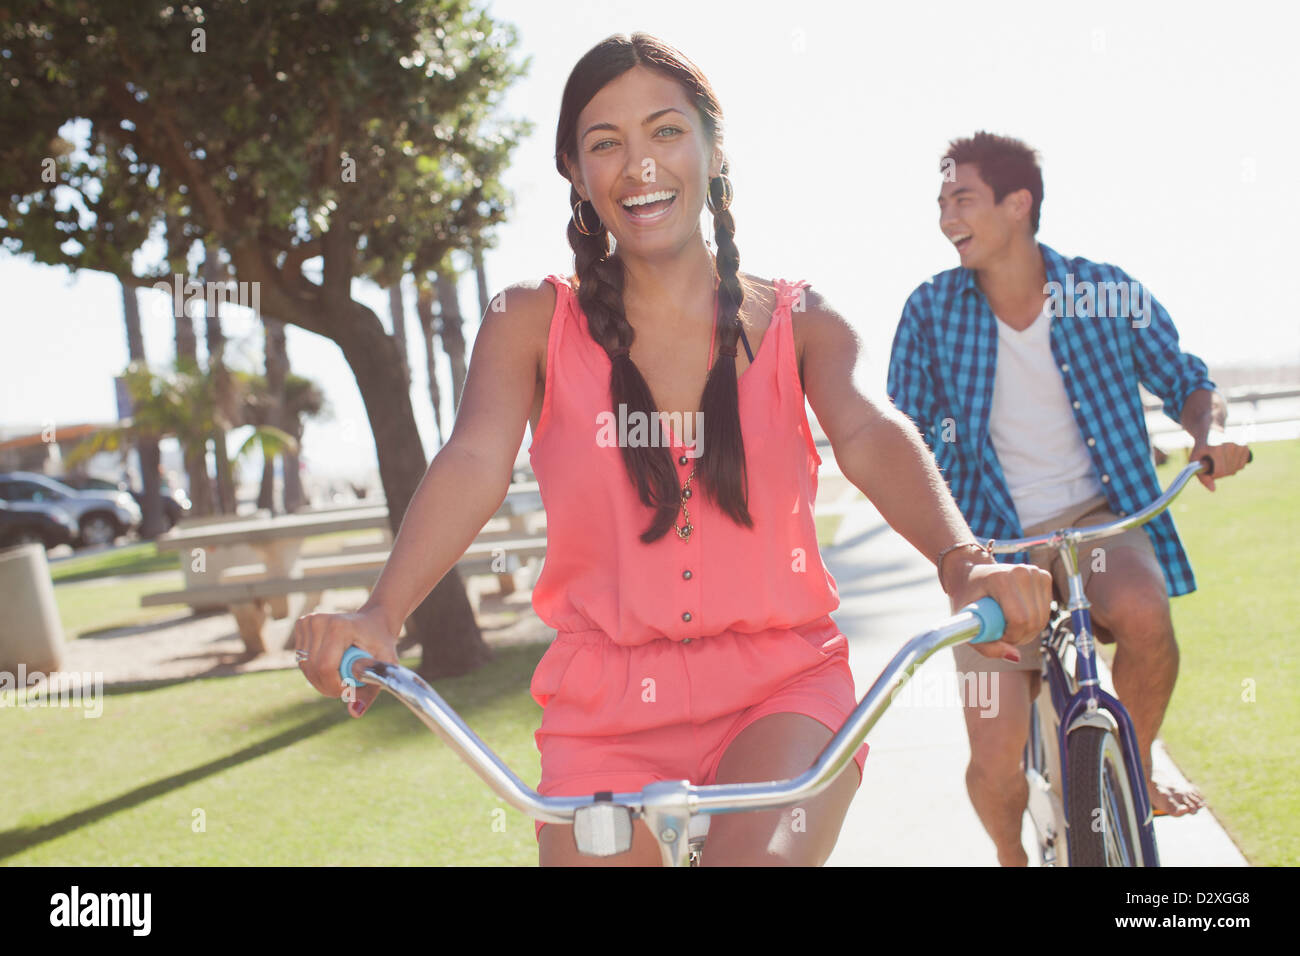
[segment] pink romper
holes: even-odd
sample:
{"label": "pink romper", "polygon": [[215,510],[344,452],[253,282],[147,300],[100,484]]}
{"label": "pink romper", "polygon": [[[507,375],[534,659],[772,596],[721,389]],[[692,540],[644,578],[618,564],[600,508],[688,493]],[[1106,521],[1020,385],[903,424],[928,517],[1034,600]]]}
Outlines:
{"label": "pink romper", "polygon": [[[542,620],[558,632],[531,679],[531,694],[545,710],[535,738],[541,757],[540,794],[559,795],[638,791],[652,781],[678,779],[710,785],[728,745],[748,726],[769,713],[800,712],[836,731],[857,704],[846,639],[829,615],[839,604],[836,582],[821,561],[813,513],[820,459],[808,425],[793,336],[791,308],[804,284],[776,280],[777,302],[771,323],[738,386],[753,529],[738,525],[700,491],[689,500],[693,531],[685,541],[673,530],[649,546],[639,539],[654,513],[640,502],[615,442],[601,440],[601,414],[614,412],[609,390],[611,360],[592,336],[567,278],[550,275],[557,297],[549,334],[544,403],[529,454],[547,514],[548,552],[531,601]],[[667,428],[681,484],[697,460],[681,454],[707,438],[707,426],[685,444]],[[860,780],[868,748],[865,743],[855,755]]]}

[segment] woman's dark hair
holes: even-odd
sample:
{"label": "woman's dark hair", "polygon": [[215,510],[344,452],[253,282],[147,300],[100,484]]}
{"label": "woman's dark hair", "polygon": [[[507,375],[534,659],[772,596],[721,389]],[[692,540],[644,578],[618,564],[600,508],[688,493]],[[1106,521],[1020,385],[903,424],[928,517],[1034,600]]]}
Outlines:
{"label": "woman's dark hair", "polygon": [[993,191],[995,203],[1000,203],[1005,196],[1020,189],[1029,190],[1031,197],[1030,225],[1032,234],[1037,234],[1044,191],[1042,175],[1036,151],[1020,140],[979,130],[973,137],[952,140],[941,162],[941,172],[946,161],[953,166],[970,163],[976,166],[980,177]]}
{"label": "woman's dark hair", "polygon": [[[704,491],[721,509],[745,527],[754,527],[748,508],[747,479],[739,413],[735,350],[741,330],[740,312],[747,288],[739,273],[739,255],[734,241],[735,223],[729,210],[714,213],[718,286],[718,353],[704,387],[702,414],[710,432],[695,472]],[[605,85],[639,64],[680,83],[698,111],[711,143],[715,143],[722,127],[722,111],[707,79],[685,56],[654,37],[641,33],[612,35],[588,51],[575,66],[565,85],[556,135],[556,165],[562,177],[571,178],[565,160],[577,167],[577,120],[582,110]],[[570,218],[567,235],[574,252],[578,303],[586,316],[592,337],[610,353],[632,344],[635,333],[627,319],[623,302],[624,268],[616,253],[610,250],[610,236],[603,223],[593,230],[589,204],[583,225],[595,234],[585,236]],[[622,459],[643,503],[657,511],[651,525],[639,536],[646,544],[662,538],[675,523],[681,506],[681,489],[670,447],[660,446],[622,447]],[[652,421],[657,412],[650,389],[628,354],[613,355],[610,392],[615,411],[620,404]],[[719,176],[707,184],[713,204],[722,204],[724,183]],[[582,199],[571,182],[570,207]]]}

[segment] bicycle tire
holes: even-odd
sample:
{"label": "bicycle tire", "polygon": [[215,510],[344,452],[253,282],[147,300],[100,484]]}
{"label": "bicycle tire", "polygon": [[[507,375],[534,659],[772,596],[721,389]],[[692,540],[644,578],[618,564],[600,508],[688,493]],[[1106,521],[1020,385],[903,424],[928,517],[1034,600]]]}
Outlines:
{"label": "bicycle tire", "polygon": [[1070,866],[1143,866],[1140,832],[1131,780],[1127,771],[1119,738],[1112,730],[1088,726],[1073,731],[1067,739],[1069,797],[1067,810],[1068,858]]}

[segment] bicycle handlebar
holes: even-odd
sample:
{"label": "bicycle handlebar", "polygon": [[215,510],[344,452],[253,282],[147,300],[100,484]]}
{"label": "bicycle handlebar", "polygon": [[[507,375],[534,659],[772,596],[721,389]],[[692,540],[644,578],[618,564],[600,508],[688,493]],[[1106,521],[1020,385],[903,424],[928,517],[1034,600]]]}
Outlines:
{"label": "bicycle handlebar", "polygon": [[[978,634],[969,640],[969,643],[992,643],[1000,640],[1005,629],[1005,618],[999,605],[991,598],[985,597],[965,607],[958,613],[970,613],[978,619],[980,625]],[[373,660],[364,650],[354,645],[346,649],[340,661],[339,670],[341,680],[348,686],[359,687],[363,683],[354,676],[353,665],[362,660]]]}
{"label": "bicycle handlebar", "polygon": [[353,687],[358,687],[362,684],[353,676],[352,665],[359,660],[371,659],[367,653],[354,645],[346,649],[340,662],[340,676],[345,685]]}
{"label": "bicycle handlebar", "polygon": [[[1124,516],[1110,523],[1076,528],[1066,528],[1029,537],[1003,541],[990,540],[988,544],[991,552],[999,554],[1009,554],[1046,546],[1061,546],[1063,541],[1071,540],[1076,544],[1105,537],[1146,524],[1167,508],[1172,501],[1183,489],[1189,480],[1200,471],[1204,471],[1207,477],[1213,475],[1213,461],[1207,456],[1188,465],[1178,474],[1160,497],[1146,507],[1131,515]],[[1248,462],[1253,460],[1253,452],[1248,452]]]}
{"label": "bicycle handlebar", "polygon": [[[692,815],[775,809],[794,805],[821,792],[838,777],[901,687],[921,664],[940,649],[968,641],[985,643],[1000,640],[1006,623],[1001,610],[994,600],[987,597],[965,607],[933,629],[913,638],[897,653],[809,769],[796,778],[758,783],[697,786],[683,780],[649,784],[642,792],[577,796],[542,797],[525,784],[478,738],[427,682],[402,665],[377,661],[355,645],[345,651],[340,662],[339,675],[349,685],[371,684],[390,691],[448,744],[502,799],[540,822],[574,824],[580,847],[604,847],[617,826],[609,820],[621,814],[629,819],[625,833],[630,833],[630,816],[643,817],[651,827],[667,861],[679,865],[686,859],[688,823]],[[583,850],[601,855],[615,851]],[[358,677],[358,664],[365,667]]]}
{"label": "bicycle handlebar", "polygon": [[[1207,477],[1212,477],[1214,473],[1213,460],[1208,455],[1199,460],[1204,467],[1205,473]],[[1253,451],[1247,448],[1248,452],[1247,464],[1253,461]]]}

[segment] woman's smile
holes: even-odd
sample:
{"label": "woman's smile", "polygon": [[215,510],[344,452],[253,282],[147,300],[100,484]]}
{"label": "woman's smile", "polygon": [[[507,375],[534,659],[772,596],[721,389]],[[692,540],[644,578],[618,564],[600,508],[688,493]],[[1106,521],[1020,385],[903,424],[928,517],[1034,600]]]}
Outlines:
{"label": "woman's smile", "polygon": [[618,204],[628,222],[638,227],[657,224],[666,219],[675,204],[678,193],[674,190],[663,190],[634,197],[627,197]]}

